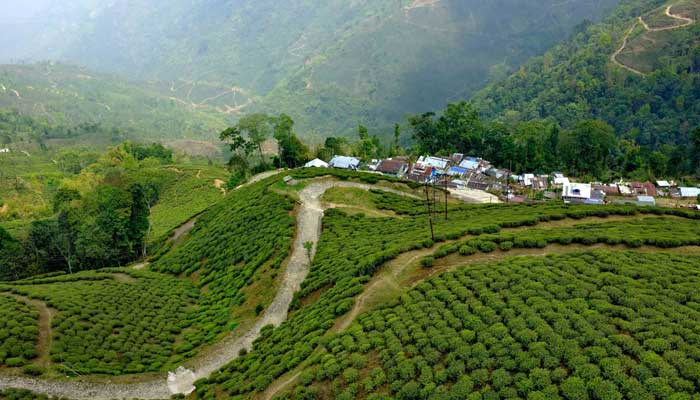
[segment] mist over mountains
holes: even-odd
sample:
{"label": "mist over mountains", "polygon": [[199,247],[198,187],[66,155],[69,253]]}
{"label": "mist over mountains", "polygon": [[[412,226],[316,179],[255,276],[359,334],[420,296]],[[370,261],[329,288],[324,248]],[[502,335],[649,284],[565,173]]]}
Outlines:
{"label": "mist over mountains", "polygon": [[257,110],[290,113],[309,136],[351,132],[360,121],[374,129],[385,128],[406,114],[441,108],[447,100],[460,100],[491,82],[505,77],[531,56],[542,54],[553,44],[568,36],[575,26],[585,20],[597,20],[618,3],[614,0],[537,1],[415,0],[294,1],[242,0],[149,1],[115,0],[110,1],[82,0],[56,1],[45,0],[34,3],[34,17],[2,25],[1,62],[54,60],[88,67],[100,72],[115,73],[132,80],[199,83],[218,86],[236,93],[236,98],[221,107],[231,115]]}

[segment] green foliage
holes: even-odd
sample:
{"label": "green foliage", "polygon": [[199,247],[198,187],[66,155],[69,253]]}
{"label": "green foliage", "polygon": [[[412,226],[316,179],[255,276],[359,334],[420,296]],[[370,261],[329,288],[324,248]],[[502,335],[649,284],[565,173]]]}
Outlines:
{"label": "green foliage", "polygon": [[0,293],[0,365],[6,365],[12,367],[18,367],[23,365],[25,361],[36,357],[36,348],[39,334],[37,326],[38,320],[38,312],[32,307],[16,300],[4,294]]}
{"label": "green foliage", "polygon": [[[3,65],[0,69],[3,85],[8,90],[0,91],[0,109],[18,111],[0,111],[0,142],[15,143],[21,140],[43,143],[50,139],[60,139],[63,145],[72,144],[84,146],[89,144],[102,146],[116,144],[127,139],[133,140],[175,138],[215,138],[215,134],[225,126],[228,118],[214,106],[192,107],[190,103],[185,101],[186,94],[181,95],[148,83],[130,81],[73,66],[54,63],[41,63],[28,65]],[[219,93],[227,89],[222,88]],[[13,91],[17,91],[19,98]]]}
{"label": "green foliage", "polygon": [[[200,294],[191,283],[155,273],[111,269],[108,273],[86,272],[74,275],[28,281],[20,281],[7,288],[17,293],[44,301],[59,312],[53,319],[51,357],[53,362],[63,364],[81,373],[121,374],[163,370],[171,360],[185,345],[175,346],[182,330],[191,326]],[[33,326],[36,335],[36,319]],[[192,345],[185,339],[185,344]]]}
{"label": "green foliage", "polygon": [[[645,398],[656,395],[671,398],[691,398],[697,396],[696,375],[689,375],[688,366],[698,364],[695,332],[698,328],[697,289],[700,261],[694,256],[603,251],[511,259],[498,262],[473,265],[437,276],[420,283],[399,299],[359,316],[356,325],[345,332],[333,334],[321,341],[323,357],[310,365],[309,369],[344,363],[350,358],[360,356],[378,360],[378,365],[358,370],[360,377],[374,375],[379,368],[387,378],[389,394],[398,398],[437,397],[438,393],[451,393],[459,398],[466,398],[480,392],[483,398],[562,398],[567,400]],[[313,382],[306,382],[305,387],[329,388],[331,398],[352,387],[352,380],[345,376],[328,386],[331,376],[317,374]],[[664,338],[673,343],[672,347],[659,352],[649,349],[647,341]],[[367,398],[377,393],[376,386],[356,387],[355,398]]]}
{"label": "green foliage", "polygon": [[[586,245],[602,244],[617,245],[623,244],[631,248],[636,248],[644,245],[655,246],[661,248],[672,248],[684,246],[695,246],[700,245],[700,222],[694,214],[687,214],[687,218],[656,217],[636,218],[629,221],[622,221],[581,224],[571,227],[553,228],[533,228],[525,231],[505,234],[484,235],[476,239],[468,239],[457,243],[442,246],[434,253],[434,257],[439,258],[445,257],[458,251],[462,255],[472,255],[473,251],[462,252],[462,247],[469,249],[477,248],[484,253],[494,252],[498,246],[503,252],[515,248],[543,248],[550,244],[568,245],[572,243]],[[615,209],[609,209],[605,211],[616,213]],[[663,209],[658,209],[657,212],[663,212]],[[622,209],[617,212],[627,212]]]}
{"label": "green foliage", "polygon": [[[229,396],[245,395],[258,390],[266,384],[257,378],[274,379],[291,370],[310,356],[317,345],[325,341],[322,337],[334,323],[335,319],[352,308],[353,298],[362,291],[363,286],[380,266],[404,252],[432,246],[427,216],[417,210],[401,218],[370,218],[360,215],[348,215],[337,209],[326,210],[323,222],[324,228],[310,272],[293,303],[293,312],[288,320],[272,332],[256,341],[253,351],[227,365],[217,377],[199,382],[197,392],[201,399],[222,390]],[[605,208],[593,206],[579,206],[559,204],[513,205],[457,205],[452,208],[449,221],[435,220],[436,240],[456,239],[467,234],[481,235],[485,232],[497,232],[500,227],[531,226],[543,221],[618,213],[624,215],[633,215],[637,208],[624,206]],[[333,174],[343,179],[362,178],[367,174],[310,169],[291,173],[296,179]],[[339,359],[332,364],[324,364],[318,373],[319,379],[334,378],[341,373]],[[458,373],[460,366],[456,364],[453,371]],[[425,208],[419,201],[414,207]],[[311,296],[313,300],[302,306]],[[395,389],[397,394],[402,386]]]}
{"label": "green foliage", "polygon": [[[697,41],[699,29],[697,23],[686,28],[662,32],[635,34],[630,38],[627,49],[619,58],[624,63],[645,72],[645,76],[635,75],[610,62],[610,56],[623,44],[623,38],[640,15],[652,22],[649,14],[663,15],[664,5],[671,3],[655,0],[622,1],[604,23],[581,25],[570,39],[556,46],[542,56],[533,59],[514,75],[485,89],[475,96],[475,103],[486,118],[499,120],[511,124],[521,121],[546,120],[557,124],[568,130],[588,120],[599,119],[608,122],[623,141],[617,152],[617,159],[612,167],[621,174],[677,175],[698,172],[697,156],[693,152],[692,140],[688,140],[692,131],[700,125],[700,94],[696,89],[700,72],[700,46]],[[696,2],[685,1],[673,4],[672,12],[679,13],[685,8],[686,15],[697,15],[698,7]],[[664,22],[663,26],[673,26],[676,22]],[[574,164],[574,170],[581,171],[581,166]],[[581,161],[590,162],[588,155]]]}
{"label": "green foliage", "polygon": [[207,328],[186,334],[186,338],[194,347],[214,341],[231,324],[231,309],[246,302],[242,290],[254,283],[259,272],[266,269],[277,269],[288,255],[295,222],[290,213],[294,207],[294,202],[289,198],[270,191],[268,186],[278,178],[274,177],[234,192],[209,209],[198,218],[186,241],[163,255],[151,266],[152,270],[178,275],[198,276],[198,287],[207,287],[207,294],[201,298],[201,308],[196,314],[194,323]]}

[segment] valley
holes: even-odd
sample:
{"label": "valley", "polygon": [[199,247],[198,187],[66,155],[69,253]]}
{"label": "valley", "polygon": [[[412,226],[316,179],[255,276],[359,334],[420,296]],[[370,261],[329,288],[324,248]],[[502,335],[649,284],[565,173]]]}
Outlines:
{"label": "valley", "polygon": [[184,399],[189,400],[509,400],[696,400],[700,394],[700,5],[697,0],[560,0],[486,2],[474,0],[154,0],[149,2],[80,0],[11,0],[0,6],[0,194],[0,400]]}

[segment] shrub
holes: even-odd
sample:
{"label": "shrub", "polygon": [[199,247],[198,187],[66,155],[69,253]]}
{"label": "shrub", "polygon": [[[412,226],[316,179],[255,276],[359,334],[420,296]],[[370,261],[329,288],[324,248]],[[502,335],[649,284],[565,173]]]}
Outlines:
{"label": "shrub", "polygon": [[485,253],[489,253],[494,251],[499,247],[496,243],[489,241],[485,242],[480,242],[478,246],[479,250]]}
{"label": "shrub", "polygon": [[45,369],[39,366],[34,365],[32,364],[33,365],[28,365],[23,368],[23,372],[28,375],[33,376],[40,376],[44,374],[45,373]]}
{"label": "shrub", "polygon": [[429,268],[433,266],[434,264],[435,258],[431,256],[427,256],[429,257],[424,257],[422,258],[420,263],[423,268]]}
{"label": "shrub", "polygon": [[472,255],[476,253],[476,250],[472,247],[467,245],[463,245],[459,247],[459,254],[463,256],[468,256]]}
{"label": "shrub", "polygon": [[510,241],[505,241],[500,243],[500,249],[503,251],[507,251],[511,250],[514,246],[514,243]]}

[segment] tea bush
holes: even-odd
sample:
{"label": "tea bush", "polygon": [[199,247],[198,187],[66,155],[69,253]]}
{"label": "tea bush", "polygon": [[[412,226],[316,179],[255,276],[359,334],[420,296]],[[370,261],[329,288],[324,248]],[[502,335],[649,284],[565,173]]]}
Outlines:
{"label": "tea bush", "polygon": [[14,367],[23,365],[26,360],[30,360],[36,356],[36,349],[38,338],[38,311],[33,307],[18,301],[13,298],[0,293],[0,366],[5,365]]}
{"label": "tea bush", "polygon": [[[700,292],[700,258],[688,256],[626,252],[596,251],[553,256],[511,258],[501,262],[475,265],[442,274],[423,282],[394,302],[362,315],[346,332],[332,335],[320,341],[323,350],[304,373],[310,380],[281,398],[303,399],[309,393],[324,391],[326,398],[340,398],[352,393],[352,398],[443,399],[525,398],[530,399],[692,399],[700,395]],[[360,367],[352,364],[352,359],[377,360]]]}
{"label": "tea bush", "polygon": [[[415,201],[413,212],[405,214],[402,218],[369,218],[362,215],[348,215],[337,209],[328,210],[323,220],[323,231],[310,272],[293,302],[290,318],[268,335],[260,338],[254,343],[254,350],[232,362],[210,379],[197,382],[197,397],[202,398],[248,396],[253,392],[264,390],[276,378],[293,369],[309,357],[338,316],[351,309],[353,298],[363,290],[363,286],[380,266],[404,252],[433,245],[424,204]],[[610,215],[634,216],[641,212],[651,212],[656,209],[638,209],[633,206],[584,206],[550,203],[531,205],[456,205],[451,209],[448,222],[439,217],[435,221],[435,241],[455,240],[467,234],[478,235],[498,233],[502,228],[536,225],[540,222],[570,218],[581,219],[590,216],[604,217]],[[395,195],[392,201],[403,206],[413,201]],[[673,213],[689,218],[698,218],[695,214],[672,210]],[[325,175],[326,171],[315,171],[311,174]],[[348,179],[356,175],[348,174]]]}

